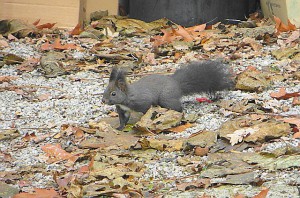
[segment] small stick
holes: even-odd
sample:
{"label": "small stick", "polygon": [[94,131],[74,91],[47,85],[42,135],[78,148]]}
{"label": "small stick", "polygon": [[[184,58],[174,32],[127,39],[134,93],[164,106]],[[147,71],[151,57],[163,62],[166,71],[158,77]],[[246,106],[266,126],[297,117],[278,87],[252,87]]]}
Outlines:
{"label": "small stick", "polygon": [[5,88],[3,89],[8,88],[39,88],[46,89],[50,89],[62,92],[66,92],[66,91],[59,89],[45,86],[33,85],[22,85],[20,86],[16,85],[12,85],[10,86],[0,87],[1,88]]}

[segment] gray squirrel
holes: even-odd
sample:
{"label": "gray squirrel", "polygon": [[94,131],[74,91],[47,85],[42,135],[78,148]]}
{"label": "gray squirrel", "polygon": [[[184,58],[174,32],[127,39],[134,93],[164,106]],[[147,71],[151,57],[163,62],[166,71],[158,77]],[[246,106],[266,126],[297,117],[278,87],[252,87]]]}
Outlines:
{"label": "gray squirrel", "polygon": [[127,72],[124,69],[116,67],[113,68],[110,77],[108,86],[104,92],[102,101],[109,105],[116,105],[116,109],[119,115],[120,125],[117,129],[120,130],[124,129],[130,117],[130,112],[133,110],[137,112],[141,112],[145,114],[150,107],[159,105],[164,108],[171,109],[177,111],[182,112],[181,97],[187,95],[204,92],[211,93],[224,90],[231,88],[233,84],[231,79],[231,75],[225,65],[220,62],[214,61],[206,61],[202,62],[193,62],[182,68],[177,70],[173,75],[162,75],[154,74],[146,76],[131,84],[127,84],[126,77]]}

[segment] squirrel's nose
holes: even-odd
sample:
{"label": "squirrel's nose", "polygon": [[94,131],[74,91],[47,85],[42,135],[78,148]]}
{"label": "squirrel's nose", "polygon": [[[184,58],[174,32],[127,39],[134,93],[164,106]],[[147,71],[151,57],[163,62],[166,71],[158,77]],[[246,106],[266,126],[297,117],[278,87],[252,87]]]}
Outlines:
{"label": "squirrel's nose", "polygon": [[102,103],[109,104],[109,99],[107,99],[103,97],[102,99]]}

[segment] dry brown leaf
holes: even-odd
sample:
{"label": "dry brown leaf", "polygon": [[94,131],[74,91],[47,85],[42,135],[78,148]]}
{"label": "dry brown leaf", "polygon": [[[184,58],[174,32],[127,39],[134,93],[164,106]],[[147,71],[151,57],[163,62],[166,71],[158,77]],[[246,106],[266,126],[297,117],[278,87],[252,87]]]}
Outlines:
{"label": "dry brown leaf", "polygon": [[288,44],[289,44],[296,40],[300,38],[300,30],[296,30],[298,31],[293,31],[291,35],[286,39],[285,43]]}
{"label": "dry brown leaf", "polygon": [[176,39],[176,35],[175,37],[173,33],[173,28],[170,32],[170,30],[162,30],[164,29],[160,30],[165,34],[160,38],[162,38],[161,40],[166,43],[169,43],[175,40]]}
{"label": "dry brown leaf", "polygon": [[19,77],[11,76],[0,76],[0,84],[4,82],[11,82],[9,81],[14,80],[18,78]]}
{"label": "dry brown leaf", "polygon": [[259,51],[262,47],[262,45],[257,42],[254,38],[247,37],[243,39],[243,42],[250,45],[253,50],[255,51]]}
{"label": "dry brown leaf", "polygon": [[181,36],[182,36],[183,40],[189,42],[193,41],[194,40],[190,33],[183,27],[179,25],[178,24],[178,28],[179,29],[175,30],[175,34]]}
{"label": "dry brown leaf", "polygon": [[300,129],[300,119],[298,118],[281,118],[283,119],[279,119],[277,120],[281,120],[290,124],[294,124],[295,125]]}
{"label": "dry brown leaf", "polygon": [[182,27],[183,26],[178,25],[177,28],[178,29],[175,29],[171,27],[171,29],[164,29],[160,30],[165,34],[162,36],[156,36],[152,37],[151,41],[153,41],[153,46],[156,47],[166,43],[170,43],[174,41],[175,40],[183,40],[187,42],[190,42],[194,40],[194,35],[199,36],[200,34],[199,32],[203,30],[203,27],[205,30],[205,25],[195,26],[190,28],[190,29]]}
{"label": "dry brown leaf", "polygon": [[47,154],[49,158],[48,163],[51,163],[63,160],[67,160],[74,163],[77,159],[78,157],[69,153],[62,149],[62,147],[58,144],[52,145],[54,144],[47,144],[41,147],[44,152],[47,153]]}
{"label": "dry brown leaf", "polygon": [[50,98],[51,94],[49,93],[45,93],[47,94],[42,94],[38,96],[38,100],[41,102],[46,100]]}
{"label": "dry brown leaf", "polygon": [[25,71],[30,72],[34,70],[40,61],[40,59],[38,58],[31,58],[25,61],[20,65],[17,68],[17,70],[21,71]]}
{"label": "dry brown leaf", "polygon": [[60,38],[59,38],[55,39],[55,40],[53,44],[53,47],[54,49],[63,50],[76,49],[76,45],[74,44],[69,43],[67,44],[62,45],[61,42]]}
{"label": "dry brown leaf", "polygon": [[296,26],[291,23],[289,19],[288,21],[288,25],[285,25],[281,20],[281,19],[275,16],[274,17],[275,23],[276,23],[275,27],[277,31],[276,33],[279,34],[282,32],[292,31],[296,30]]}
{"label": "dry brown leaf", "polygon": [[176,133],[179,133],[185,131],[186,129],[191,127],[194,126],[194,125],[190,123],[186,123],[186,124],[175,127],[168,129],[168,131]]}
{"label": "dry brown leaf", "polygon": [[258,194],[253,197],[254,198],[265,198],[267,196],[269,189],[265,189],[263,190]]}
{"label": "dry brown leaf", "polygon": [[52,44],[50,44],[47,40],[47,42],[41,45],[40,49],[43,51],[52,50],[54,48]]}
{"label": "dry brown leaf", "polygon": [[292,103],[293,106],[300,105],[300,97],[294,97]]}
{"label": "dry brown leaf", "polygon": [[208,187],[211,183],[210,184],[210,179],[198,179],[198,180],[191,182],[177,184],[177,186],[176,186],[178,190],[182,191],[186,191],[197,188],[204,188]]}
{"label": "dry brown leaf", "polygon": [[242,194],[238,194],[233,197],[234,198],[245,198],[245,195]]}
{"label": "dry brown leaf", "polygon": [[203,148],[199,147],[196,147],[194,152],[196,156],[202,156],[200,157],[205,156],[208,154],[209,150],[209,148],[207,147]]}
{"label": "dry brown leaf", "polygon": [[34,142],[37,143],[44,141],[45,139],[53,136],[53,134],[43,134],[45,135],[41,135],[37,136],[34,138],[33,139]]}
{"label": "dry brown leaf", "polygon": [[41,45],[40,49],[43,51],[51,50],[53,49],[62,50],[66,50],[75,49],[78,47],[74,44],[72,43],[68,43],[63,45],[62,46],[60,38],[59,38],[55,39],[55,40],[53,44],[50,44],[47,40],[47,42]]}
{"label": "dry brown leaf", "polygon": [[252,120],[263,120],[269,118],[265,115],[259,114],[250,114],[251,121]]}
{"label": "dry brown leaf", "polygon": [[279,88],[281,89],[277,92],[274,92],[270,93],[270,96],[273,98],[280,99],[278,100],[284,99],[288,99],[293,97],[297,97],[300,96],[300,92],[287,93],[285,89],[286,88]]}
{"label": "dry brown leaf", "polygon": [[130,133],[120,133],[115,129],[110,126],[112,125],[106,124],[108,123],[102,121],[102,122],[97,123],[95,122],[91,122],[89,123],[90,127],[94,128],[98,128],[96,135],[99,138],[93,138],[87,139],[81,142],[79,146],[83,148],[102,148],[115,147],[119,147],[123,149],[127,149],[135,145],[137,142],[139,138]]}
{"label": "dry brown leaf", "polygon": [[76,136],[75,134],[79,135],[80,134],[84,135],[83,134],[83,130],[79,127],[74,126],[66,124],[65,124],[61,126],[62,131],[63,131],[65,132],[67,136],[73,135],[74,134]]}
{"label": "dry brown leaf", "polygon": [[8,42],[4,40],[0,40],[0,47],[9,47],[9,46]]}
{"label": "dry brown leaf", "polygon": [[38,58],[31,58],[25,61],[20,65],[17,68],[17,70],[22,71],[30,72],[34,70],[37,66],[40,61],[40,59]]}
{"label": "dry brown leaf", "polygon": [[61,196],[53,189],[43,189],[35,188],[34,191],[36,192],[32,193],[20,193],[13,196],[13,198],[60,198]]}
{"label": "dry brown leaf", "polygon": [[159,107],[152,107],[147,111],[145,115],[143,115],[141,119],[135,125],[136,128],[144,132],[148,132],[150,131],[155,133],[159,133],[165,130],[167,130],[173,127],[178,125],[181,121],[183,116],[184,115],[180,112],[163,108]]}
{"label": "dry brown leaf", "polygon": [[294,139],[300,139],[300,132],[296,132],[298,133],[294,133],[293,136]]}
{"label": "dry brown leaf", "polygon": [[81,25],[78,23],[74,28],[71,32],[70,30],[70,35],[78,35],[85,30],[81,29]]}
{"label": "dry brown leaf", "polygon": [[11,41],[17,41],[19,39],[17,38],[11,34],[8,35],[8,40]]}
{"label": "dry brown leaf", "polygon": [[201,35],[203,35],[203,31],[205,30],[206,26],[206,24],[200,24],[202,25],[198,25],[187,28],[185,28],[192,36],[197,37]]}
{"label": "dry brown leaf", "polygon": [[231,134],[227,134],[227,137],[231,138],[230,139],[231,146],[232,145],[234,145],[242,141],[244,137],[248,137],[247,136],[252,134],[258,131],[260,129],[258,128],[253,128],[249,127],[247,128],[243,128],[235,131]]}
{"label": "dry brown leaf", "polygon": [[35,26],[37,26],[39,24],[40,20],[41,19],[37,19],[33,24]]}
{"label": "dry brown leaf", "polygon": [[36,28],[40,30],[46,28],[50,29],[57,23],[47,23],[40,25],[36,25]]}
{"label": "dry brown leaf", "polygon": [[35,138],[36,138],[36,137],[35,133],[26,133],[24,137],[22,139],[25,141],[29,141]]}

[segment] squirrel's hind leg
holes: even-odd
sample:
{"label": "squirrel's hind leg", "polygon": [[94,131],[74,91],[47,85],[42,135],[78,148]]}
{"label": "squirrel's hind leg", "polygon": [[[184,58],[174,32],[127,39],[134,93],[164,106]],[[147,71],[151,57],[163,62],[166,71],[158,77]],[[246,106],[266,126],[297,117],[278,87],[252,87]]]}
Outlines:
{"label": "squirrel's hind leg", "polygon": [[166,100],[162,100],[159,102],[159,106],[160,106],[164,108],[170,109],[180,112],[182,112],[183,109],[182,106],[180,99],[170,99]]}

